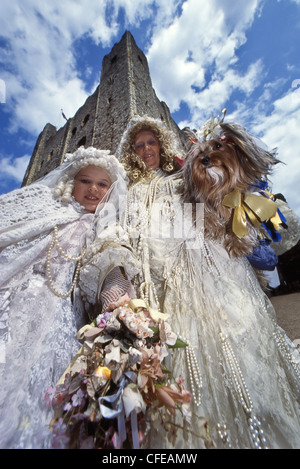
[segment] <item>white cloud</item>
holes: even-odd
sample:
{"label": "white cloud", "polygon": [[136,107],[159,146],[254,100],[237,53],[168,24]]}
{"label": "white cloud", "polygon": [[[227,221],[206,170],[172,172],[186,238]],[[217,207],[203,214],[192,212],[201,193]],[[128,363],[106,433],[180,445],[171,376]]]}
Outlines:
{"label": "white cloud", "polygon": [[35,134],[39,133],[47,122],[56,123],[59,111],[62,107],[68,116],[72,116],[94,89],[86,89],[85,84],[76,68],[74,45],[76,40],[88,36],[97,44],[104,46],[111,46],[119,30],[118,16],[120,9],[124,10],[127,24],[137,26],[143,20],[153,15],[153,8],[159,9],[161,18],[168,22],[179,1],[127,0],[82,0],[78,3],[71,0],[44,2],[37,0],[14,0],[1,0],[0,35],[6,43],[6,47],[0,50],[0,60],[6,65],[0,77],[7,85],[6,107],[14,117],[11,123],[11,132],[17,131],[21,127]]}
{"label": "white cloud", "polygon": [[[61,107],[71,117],[83,103],[92,90],[87,90],[77,71],[73,47],[74,41],[86,35],[105,46],[111,44],[118,31],[118,15],[120,7],[125,10],[127,24],[138,26],[142,20],[151,18],[152,42],[147,55],[154,87],[160,99],[165,100],[172,111],[178,109],[182,99],[190,106],[197,119],[201,112],[203,100],[206,96],[212,106],[211,96],[216,102],[216,94],[229,97],[240,77],[245,81],[242,88],[247,93],[246,82],[252,86],[250,77],[255,65],[243,74],[232,68],[237,61],[236,51],[245,41],[245,32],[258,10],[260,1],[236,2],[213,0],[187,0],[183,3],[178,0],[111,0],[82,0],[78,3],[71,0],[45,2],[30,0],[26,2],[3,0],[1,6],[2,14],[0,20],[1,35],[8,41],[7,49],[0,54],[7,66],[3,78],[7,85],[7,106],[13,113],[12,132],[22,127],[36,134],[41,131],[46,122],[55,123]],[[203,96],[197,94],[194,88],[200,89],[209,88]],[[213,76],[208,81],[206,75],[209,69]],[[226,77],[228,70],[233,84]],[[14,18],[13,22],[7,18]]]}
{"label": "white cloud", "polygon": [[24,175],[28,165],[31,155],[24,155],[14,159],[11,157],[0,157],[1,175],[1,179],[5,179],[9,177],[13,179],[17,182],[20,183],[23,181]]}
{"label": "white cloud", "polygon": [[257,115],[256,123],[252,128],[253,132],[261,137],[264,142],[271,148],[278,147],[278,157],[284,164],[278,165],[274,172],[272,179],[274,192],[281,192],[286,198],[290,206],[297,214],[300,218],[300,203],[299,182],[300,166],[299,155],[300,141],[299,126],[300,104],[300,89],[291,88],[285,95],[274,102],[272,112],[268,115],[261,113]]}
{"label": "white cloud", "polygon": [[4,80],[0,79],[0,103],[5,103],[6,101],[6,85]]}
{"label": "white cloud", "polygon": [[215,106],[222,107],[222,102],[229,98],[233,90],[238,88],[246,94],[250,93],[255,87],[262,69],[260,61],[251,64],[246,72],[238,71],[236,51],[246,40],[245,32],[259,12],[260,1],[254,0],[247,2],[237,2],[213,0],[209,2],[205,0],[186,0],[183,5],[182,14],[175,19],[171,25],[162,27],[161,22],[153,34],[152,43],[147,53],[153,83],[159,98],[166,101],[172,112],[178,110],[181,101],[185,101],[192,111],[192,119],[197,120],[201,115],[204,109],[209,109],[209,113],[213,111]]}
{"label": "white cloud", "polygon": [[47,122],[55,122],[59,111],[62,107],[71,117],[83,103],[92,90],[86,90],[84,82],[80,79],[77,71],[73,47],[75,40],[85,35],[90,35],[95,42],[100,42],[105,46],[110,44],[118,29],[116,21],[116,12],[113,12],[109,26],[106,21],[106,9],[107,1],[91,0],[83,0],[79,3],[70,0],[46,2],[32,0],[25,2],[18,0],[12,2],[8,0],[1,0],[0,35],[6,42],[6,47],[1,49],[0,60],[6,65],[1,75],[6,84],[6,109],[10,110],[14,117],[11,124],[11,130],[16,131],[20,127],[24,128],[30,132],[38,134]]}

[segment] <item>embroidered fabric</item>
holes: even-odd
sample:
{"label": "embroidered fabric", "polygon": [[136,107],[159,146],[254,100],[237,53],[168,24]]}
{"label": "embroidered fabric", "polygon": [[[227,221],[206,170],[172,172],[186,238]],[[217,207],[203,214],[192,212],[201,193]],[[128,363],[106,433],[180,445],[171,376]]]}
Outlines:
{"label": "embroidered fabric", "polygon": [[[186,234],[189,230],[182,230],[181,236],[175,236],[176,214],[180,200],[180,181],[175,178],[157,178],[148,183],[138,183],[129,190],[128,207],[124,223],[137,263],[142,267],[133,280],[138,298],[143,297],[150,306],[170,315],[173,329],[193,347],[202,379],[201,407],[193,404],[193,416],[190,430],[166,432],[161,421],[149,426],[146,448],[202,448],[203,440],[197,437],[198,425],[202,423],[201,417],[206,417],[210,434],[216,448],[299,448],[300,415],[299,406],[300,387],[299,366],[299,354],[282,330],[278,327],[272,304],[262,290],[247,259],[241,258],[230,258],[221,244],[204,239],[201,228],[191,237]],[[170,367],[175,376],[183,375],[187,388],[192,389],[191,376],[184,349],[175,349],[172,353]],[[118,265],[118,257],[123,248],[116,238],[113,247],[99,243],[98,247],[110,262],[110,270]],[[184,225],[189,227],[189,221],[182,210]],[[176,421],[177,425],[182,426],[182,421]],[[96,256],[91,262],[96,265]]]}

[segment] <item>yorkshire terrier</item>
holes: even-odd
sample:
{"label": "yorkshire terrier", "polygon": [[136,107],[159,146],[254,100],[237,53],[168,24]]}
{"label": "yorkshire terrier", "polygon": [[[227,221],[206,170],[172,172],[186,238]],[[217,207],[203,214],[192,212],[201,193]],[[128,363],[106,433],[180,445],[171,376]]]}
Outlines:
{"label": "yorkshire terrier", "polygon": [[199,131],[189,131],[190,146],[183,169],[185,189],[185,202],[204,203],[204,232],[206,238],[221,241],[230,256],[244,256],[250,254],[258,243],[259,232],[263,222],[269,222],[272,217],[276,216],[277,206],[270,198],[259,195],[254,195],[253,192],[258,192],[257,183],[267,179],[275,163],[279,162],[274,153],[261,148],[255,139],[238,124],[225,124],[223,120],[211,118]]}

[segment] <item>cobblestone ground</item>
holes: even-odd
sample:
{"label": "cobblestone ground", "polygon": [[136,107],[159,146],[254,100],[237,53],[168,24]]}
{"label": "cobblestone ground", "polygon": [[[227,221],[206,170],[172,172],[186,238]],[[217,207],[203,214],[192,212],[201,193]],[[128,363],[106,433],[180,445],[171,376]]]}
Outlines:
{"label": "cobblestone ground", "polygon": [[276,312],[278,324],[284,329],[291,340],[300,348],[300,293],[292,293],[292,294],[277,296],[272,297],[271,300]]}

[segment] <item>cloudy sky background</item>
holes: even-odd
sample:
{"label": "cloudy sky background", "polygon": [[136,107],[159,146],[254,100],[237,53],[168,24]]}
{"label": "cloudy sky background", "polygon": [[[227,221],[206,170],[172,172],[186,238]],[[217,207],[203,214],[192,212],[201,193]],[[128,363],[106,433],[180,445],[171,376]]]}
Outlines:
{"label": "cloudy sky background", "polygon": [[300,159],[300,0],[62,0],[43,1],[37,0],[1,0],[0,33],[0,195],[20,186],[38,135],[48,121],[59,128],[65,124],[60,109],[71,118],[99,83],[102,59],[121,38],[126,29],[131,31],[138,45],[144,52],[148,60],[153,86],[159,99],[166,102],[179,127],[199,127],[213,113],[218,115],[223,108],[227,108],[227,121],[239,122],[271,148],[278,147],[280,159],[285,163],[277,167],[272,179],[274,192],[283,192],[290,206],[300,215],[299,167]]}

